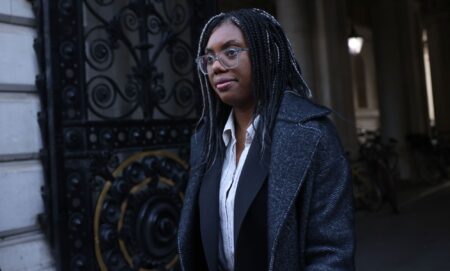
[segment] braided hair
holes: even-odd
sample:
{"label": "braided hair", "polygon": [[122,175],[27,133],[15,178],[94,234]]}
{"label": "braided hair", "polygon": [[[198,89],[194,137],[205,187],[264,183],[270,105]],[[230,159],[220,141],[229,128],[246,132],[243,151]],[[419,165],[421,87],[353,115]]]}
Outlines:
{"label": "braided hair", "polygon": [[[257,128],[257,135],[263,144],[262,153],[266,146],[270,146],[271,140],[271,131],[274,125],[279,106],[284,92],[288,89],[305,98],[311,97],[311,93],[301,75],[301,71],[289,41],[279,23],[273,16],[263,10],[255,9],[243,9],[226,13],[221,13],[210,18],[202,30],[199,42],[197,57],[203,54],[209,38],[214,30],[226,22],[230,22],[234,24],[242,31],[248,45],[251,65],[252,83],[252,90],[256,103],[253,117],[260,115],[259,124]],[[198,69],[199,80],[201,85],[203,108],[200,120],[204,119],[206,127],[206,145],[203,163],[209,169],[216,158],[224,156],[225,150],[222,138],[222,131],[231,110],[230,106],[223,103],[215,93],[210,84],[207,75],[203,75]]]}

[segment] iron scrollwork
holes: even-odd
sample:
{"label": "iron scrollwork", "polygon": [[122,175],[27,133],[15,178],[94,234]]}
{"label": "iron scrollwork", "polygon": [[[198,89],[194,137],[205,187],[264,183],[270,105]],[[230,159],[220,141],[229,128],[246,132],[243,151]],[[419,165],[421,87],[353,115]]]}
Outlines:
{"label": "iron scrollwork", "polygon": [[[86,20],[95,26],[85,28],[87,87],[89,112],[92,119],[145,118],[185,118],[192,115],[195,109],[193,77],[194,59],[190,38],[186,39],[186,34],[192,13],[187,1],[130,1],[126,6],[120,6],[113,1],[95,1],[83,0],[86,11]],[[109,14],[103,10],[117,9],[117,13]],[[171,77],[172,87],[163,77]],[[111,112],[111,108],[122,108]],[[116,74],[119,68],[122,74]],[[123,67],[127,70],[125,74]]]}
{"label": "iron scrollwork", "polygon": [[176,233],[187,175],[187,164],[189,139],[198,117],[197,103],[198,87],[194,74],[194,50],[202,25],[215,9],[215,2],[203,0],[81,0],[59,0],[55,1],[31,0],[35,11],[38,36],[34,44],[41,73],[36,78],[36,85],[40,94],[42,108],[39,117],[44,144],[41,154],[47,181],[42,190],[46,212],[40,216],[41,224],[45,226],[59,270],[177,270]]}

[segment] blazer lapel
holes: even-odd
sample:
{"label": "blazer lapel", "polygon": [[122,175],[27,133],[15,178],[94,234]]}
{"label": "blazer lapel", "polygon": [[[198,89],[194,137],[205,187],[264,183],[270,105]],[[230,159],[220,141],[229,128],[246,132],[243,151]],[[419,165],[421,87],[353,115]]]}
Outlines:
{"label": "blazer lapel", "polygon": [[268,172],[270,156],[270,150],[268,146],[266,150],[265,148],[262,158],[260,155],[261,147],[261,141],[259,138],[255,138],[250,148],[240,176],[235,197],[234,218],[234,242],[236,246],[240,229],[245,216],[253,201],[260,190],[266,178]]}
{"label": "blazer lapel", "polygon": [[222,159],[216,159],[216,160],[210,169],[206,171],[201,185],[199,197],[200,218],[201,236],[202,242],[209,270],[217,270],[218,241],[219,227],[219,189],[222,167]]}

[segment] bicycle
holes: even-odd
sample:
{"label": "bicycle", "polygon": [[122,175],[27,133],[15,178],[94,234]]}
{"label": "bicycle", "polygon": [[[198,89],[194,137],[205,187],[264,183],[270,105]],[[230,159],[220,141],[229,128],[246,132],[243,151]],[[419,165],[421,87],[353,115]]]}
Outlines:
{"label": "bicycle", "polygon": [[382,192],[380,188],[372,178],[368,171],[366,163],[359,161],[357,161],[353,163],[352,162],[351,166],[353,186],[353,191],[356,209],[363,209],[371,211],[376,211],[380,209],[382,205],[383,201],[383,196]]}
{"label": "bicycle", "polygon": [[379,210],[385,201],[389,202],[395,214],[399,212],[398,207],[396,186],[398,177],[397,170],[398,156],[395,151],[396,139],[389,139],[388,143],[382,143],[379,133],[375,131],[368,131],[357,134],[360,143],[358,163],[353,163],[352,169],[354,188],[354,195],[356,204],[363,207],[368,210],[373,211]]}

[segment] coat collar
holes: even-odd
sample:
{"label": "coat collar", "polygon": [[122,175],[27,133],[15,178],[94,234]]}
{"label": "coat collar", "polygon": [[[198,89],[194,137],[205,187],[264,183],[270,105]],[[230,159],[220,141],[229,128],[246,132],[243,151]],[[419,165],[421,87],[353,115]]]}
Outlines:
{"label": "coat collar", "polygon": [[315,118],[327,115],[331,112],[331,110],[323,106],[316,104],[310,100],[303,98],[293,91],[291,90],[286,90],[281,103],[277,117],[278,119],[283,120],[302,123]]}

